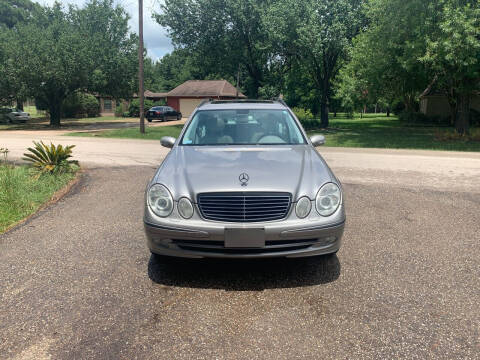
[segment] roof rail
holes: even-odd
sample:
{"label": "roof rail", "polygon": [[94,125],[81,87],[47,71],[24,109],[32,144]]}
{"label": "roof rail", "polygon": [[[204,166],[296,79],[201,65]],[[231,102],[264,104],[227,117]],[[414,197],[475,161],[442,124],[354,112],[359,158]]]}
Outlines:
{"label": "roof rail", "polygon": [[276,102],[277,102],[287,107],[288,107],[288,106],[284,100],[282,99],[284,98],[278,97],[272,100]]}
{"label": "roof rail", "polygon": [[201,107],[207,103],[209,103],[213,101],[210,99],[204,99],[204,101],[203,99],[197,107],[199,107],[197,108]]}
{"label": "roof rail", "polygon": [[272,104],[276,102],[281,104],[287,107],[288,106],[283,99],[279,98],[275,98],[275,99],[268,100],[250,99],[224,99],[220,100],[208,99],[203,99],[197,107],[199,108],[205,105],[206,104],[218,104],[239,103],[257,103]]}
{"label": "roof rail", "polygon": [[210,102],[213,104],[217,104],[236,103],[273,103],[273,101],[272,100],[268,100],[248,99],[230,99],[228,100],[214,100]]}

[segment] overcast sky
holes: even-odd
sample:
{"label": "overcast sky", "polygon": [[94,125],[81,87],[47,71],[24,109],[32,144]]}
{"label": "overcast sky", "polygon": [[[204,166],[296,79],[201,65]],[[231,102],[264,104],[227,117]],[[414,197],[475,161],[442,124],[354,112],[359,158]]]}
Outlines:
{"label": "overcast sky", "polygon": [[[170,40],[167,36],[166,31],[150,17],[154,10],[158,11],[160,0],[144,0],[144,40],[149,56],[155,60],[161,57],[167,53],[173,50]],[[138,32],[138,0],[113,0],[117,4],[121,4],[131,16],[130,23],[131,30]],[[67,4],[75,4],[81,6],[87,1],[85,0],[64,0],[60,3]],[[56,0],[37,0],[35,1],[43,5],[52,5]]]}

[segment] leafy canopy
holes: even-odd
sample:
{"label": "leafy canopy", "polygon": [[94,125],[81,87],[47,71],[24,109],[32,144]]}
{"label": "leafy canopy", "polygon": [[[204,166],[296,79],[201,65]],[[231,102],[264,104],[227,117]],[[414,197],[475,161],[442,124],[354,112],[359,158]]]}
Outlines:
{"label": "leafy canopy", "polygon": [[1,71],[7,74],[14,74],[15,82],[23,85],[25,95],[41,99],[48,107],[52,125],[59,126],[62,103],[68,95],[78,90],[120,97],[129,97],[135,90],[136,56],[136,37],[129,33],[128,22],[129,17],[121,6],[114,6],[112,0],[90,0],[82,9],[72,5],[65,9],[57,2],[51,7],[44,8],[41,13],[29,22],[16,25],[15,30],[9,33],[3,54],[7,65]]}

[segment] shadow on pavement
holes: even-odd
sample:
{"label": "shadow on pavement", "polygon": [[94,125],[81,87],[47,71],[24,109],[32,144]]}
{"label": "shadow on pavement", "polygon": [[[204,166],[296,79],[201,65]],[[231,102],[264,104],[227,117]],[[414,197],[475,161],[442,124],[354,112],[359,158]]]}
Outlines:
{"label": "shadow on pavement", "polygon": [[317,285],[335,281],[340,275],[341,267],[338,257],[334,255],[327,256],[292,259],[279,258],[269,259],[241,260],[235,259],[179,259],[151,255],[148,265],[148,274],[151,280],[159,284],[169,286],[216,289],[224,289],[228,291],[257,291],[274,288],[288,288]]}

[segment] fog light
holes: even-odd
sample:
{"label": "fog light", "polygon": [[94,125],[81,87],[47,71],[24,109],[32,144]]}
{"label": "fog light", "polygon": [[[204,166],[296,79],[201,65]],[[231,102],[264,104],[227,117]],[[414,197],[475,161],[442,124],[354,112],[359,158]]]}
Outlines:
{"label": "fog light", "polygon": [[180,214],[183,218],[188,219],[192,217],[194,211],[193,206],[190,200],[186,198],[181,198],[178,203],[178,210]]}
{"label": "fog light", "polygon": [[334,236],[331,236],[324,238],[323,241],[324,244],[329,244],[334,242],[338,239]]}
{"label": "fog light", "polygon": [[303,219],[304,218],[310,213],[312,205],[310,199],[306,197],[301,197],[297,202],[296,209],[296,213],[298,217]]}

